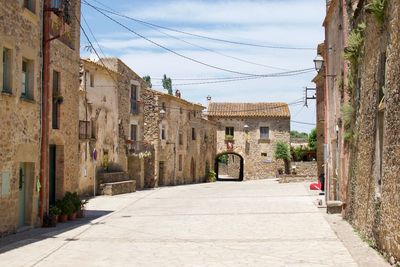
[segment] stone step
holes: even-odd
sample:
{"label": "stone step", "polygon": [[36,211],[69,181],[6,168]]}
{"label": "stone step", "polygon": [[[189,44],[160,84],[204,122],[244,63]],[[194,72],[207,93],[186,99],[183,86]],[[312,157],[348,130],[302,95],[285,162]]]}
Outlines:
{"label": "stone step", "polygon": [[131,193],[136,191],[136,181],[134,180],[125,180],[127,181],[123,181],[108,183],[100,184],[99,193],[102,195],[111,195],[109,196],[115,195],[129,193]]}
{"label": "stone step", "polygon": [[329,214],[333,214],[340,213],[342,212],[342,208],[344,204],[342,201],[327,201],[326,205],[327,207],[327,211]]}

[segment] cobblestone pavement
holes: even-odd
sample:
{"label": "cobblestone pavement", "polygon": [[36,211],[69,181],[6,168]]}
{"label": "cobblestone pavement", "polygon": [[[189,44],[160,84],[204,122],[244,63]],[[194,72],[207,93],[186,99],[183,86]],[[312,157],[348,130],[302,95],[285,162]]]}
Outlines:
{"label": "cobblestone pavement", "polygon": [[[0,266],[178,266],[344,266],[349,267],[357,265],[349,252],[333,231],[321,212],[314,203],[315,199],[308,191],[306,183],[282,184],[269,180],[240,182],[224,182],[168,187],[111,197],[97,197],[89,202],[89,215],[85,223],[65,223],[44,233],[37,229],[9,237],[10,242],[19,236],[27,235],[19,241],[0,247]],[[95,213],[104,215],[96,218],[90,216]]]}

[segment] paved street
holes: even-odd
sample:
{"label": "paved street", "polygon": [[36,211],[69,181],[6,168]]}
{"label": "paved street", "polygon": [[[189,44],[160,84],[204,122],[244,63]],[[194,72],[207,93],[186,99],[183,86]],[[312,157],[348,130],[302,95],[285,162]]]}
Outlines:
{"label": "paved street", "polygon": [[[306,183],[282,184],[269,180],[242,182],[222,182],[170,187],[111,197],[98,197],[90,201],[88,219],[94,218],[85,224],[79,222],[67,223],[40,234],[34,235],[39,229],[20,234],[32,235],[27,239],[0,248],[0,266],[188,266],[357,266],[350,253],[336,235],[324,217],[324,213],[315,206],[315,196],[310,195]],[[94,219],[96,214],[102,216]]]}

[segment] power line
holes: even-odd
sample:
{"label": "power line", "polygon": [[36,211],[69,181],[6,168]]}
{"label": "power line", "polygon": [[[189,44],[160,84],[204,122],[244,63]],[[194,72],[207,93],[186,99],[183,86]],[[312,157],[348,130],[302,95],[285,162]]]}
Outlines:
{"label": "power line", "polygon": [[156,31],[169,37],[182,42],[201,49],[205,51],[207,51],[229,58],[242,62],[258,66],[260,66],[272,69],[283,70],[289,71],[289,69],[282,68],[269,65],[262,64],[247,60],[237,57],[229,55],[226,54],[206,47],[201,46],[185,40],[183,39],[167,33],[160,30],[158,28],[142,22],[141,21],[137,21],[137,22],[150,28]]}
{"label": "power line", "polygon": [[[98,8],[105,12],[131,20],[144,24],[174,32],[209,40],[226,43],[245,46],[249,46],[263,48],[275,49],[294,50],[316,50],[316,48],[302,47],[294,47],[282,46],[266,45],[258,44],[243,42],[235,41],[224,39],[216,38],[208,36],[197,34],[187,32],[159,25],[134,18],[120,13],[115,11],[111,8],[96,0],[92,0],[94,1],[107,8],[108,9]],[[89,3],[84,0],[87,4]]]}
{"label": "power line", "polygon": [[[173,84],[173,86],[179,86],[198,85],[202,85],[211,84],[224,83],[240,81],[257,79],[271,77],[269,78],[276,77],[284,77],[300,75],[308,73],[314,71],[312,70],[306,70],[308,71],[299,72],[291,74],[270,75],[260,76],[252,76],[245,78],[238,78],[221,80],[213,81],[200,82],[184,83]],[[163,85],[155,84],[157,85],[153,85],[153,86],[158,87]]]}
{"label": "power line", "polygon": [[[184,55],[177,52],[148,38],[141,34],[133,30],[122,23],[113,18],[106,14],[100,9],[83,0],[85,4],[89,5],[91,7],[100,13],[104,16],[115,22],[117,24],[141,38],[165,50],[178,56],[193,62],[215,69],[231,73],[248,76],[260,76],[271,75],[269,74],[253,74],[242,72],[231,70],[224,68],[212,65],[198,60]],[[314,68],[308,68],[310,69],[297,70],[285,72],[286,73],[293,73],[305,70],[310,70]]]}
{"label": "power line", "polygon": [[291,122],[299,124],[309,125],[313,126],[317,125],[315,123],[303,122],[299,121],[291,120]]}

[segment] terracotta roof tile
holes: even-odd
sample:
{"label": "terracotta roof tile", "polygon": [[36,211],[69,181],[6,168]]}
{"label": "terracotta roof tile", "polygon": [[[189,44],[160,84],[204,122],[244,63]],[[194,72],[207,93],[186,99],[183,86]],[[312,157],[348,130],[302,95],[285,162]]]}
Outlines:
{"label": "terracotta roof tile", "polygon": [[208,116],[227,117],[283,117],[290,118],[290,111],[287,103],[282,103],[278,102],[274,103],[217,103],[213,102],[208,105]]}

